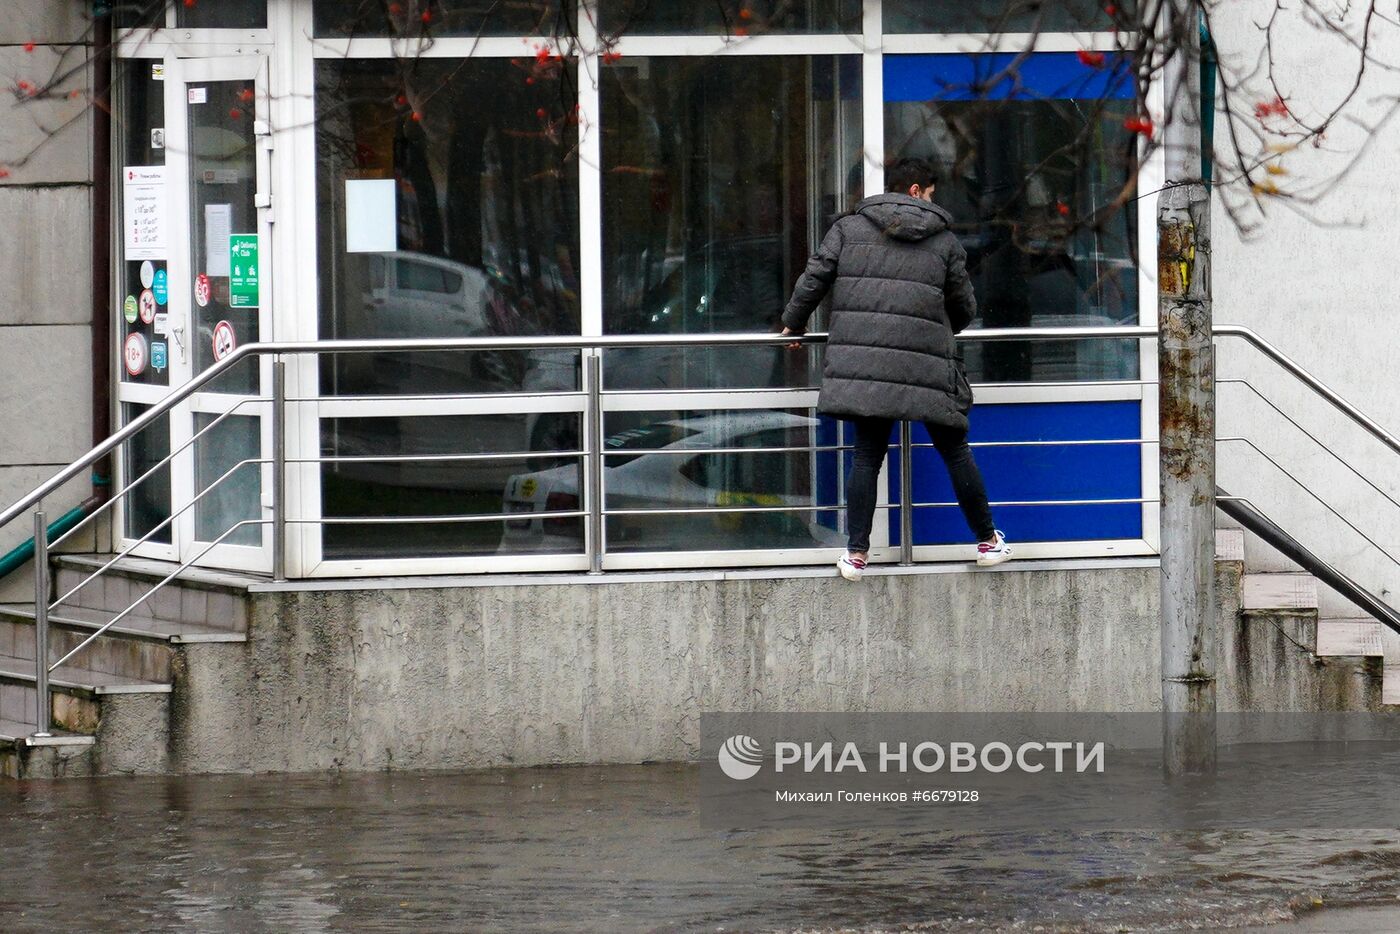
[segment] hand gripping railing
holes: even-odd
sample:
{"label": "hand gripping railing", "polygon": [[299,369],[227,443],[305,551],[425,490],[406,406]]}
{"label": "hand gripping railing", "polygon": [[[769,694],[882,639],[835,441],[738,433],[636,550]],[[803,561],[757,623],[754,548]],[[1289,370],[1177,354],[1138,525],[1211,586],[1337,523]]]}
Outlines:
{"label": "hand gripping railing", "polygon": [[[602,384],[599,351],[657,347],[769,346],[792,343],[821,344],[827,335],[815,332],[798,338],[767,334],[678,335],[672,336],[626,335],[595,337],[550,336],[289,342],[244,345],[166,396],[124,427],[0,513],[0,527],[34,509],[36,570],[36,686],[39,690],[39,731],[48,730],[47,680],[57,665],[71,658],[203,555],[242,527],[272,524],[273,576],[283,578],[287,518],[284,510],[286,393],[284,356],[447,351],[575,350],[595,353],[585,355],[585,386],[588,438],[580,452],[589,462],[586,510],[530,514],[532,519],[560,516],[584,516],[590,571],[602,572],[603,538],[603,503]],[[239,522],[51,666],[47,659],[47,612],[59,602],[49,602],[48,558],[49,550],[42,500],[245,360],[272,355],[273,390],[271,398],[245,399],[238,403],[271,402],[273,449],[271,459],[246,459],[198,494],[202,496],[237,469],[272,461],[272,518]],[[1398,454],[1400,441],[1246,326],[1219,325],[1214,335],[1242,339],[1277,363]],[[1154,326],[1131,326],[1002,328],[965,331],[959,339],[974,342],[1152,339],[1158,336]],[[911,473],[913,441],[907,422],[900,432],[900,563],[913,563],[913,509],[947,504],[913,502]],[[231,414],[227,412],[122,490],[114,502]],[[761,511],[793,507],[713,507],[706,511]],[[137,541],[78,586],[82,587],[114,565]],[[304,521],[357,523],[376,520],[364,518],[327,518]],[[1062,444],[1075,442],[984,442],[988,445]],[[1137,439],[1111,439],[1084,443],[1152,443]],[[1141,498],[1112,501],[1148,503],[1156,500]],[[297,463],[337,458],[296,458]],[[459,455],[485,458],[505,455]]]}

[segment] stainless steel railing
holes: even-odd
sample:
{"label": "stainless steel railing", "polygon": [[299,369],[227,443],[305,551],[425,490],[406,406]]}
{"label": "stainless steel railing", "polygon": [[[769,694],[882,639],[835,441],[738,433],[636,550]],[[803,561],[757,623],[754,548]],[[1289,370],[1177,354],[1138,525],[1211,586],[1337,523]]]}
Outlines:
{"label": "stainless steel railing", "polygon": [[[47,684],[49,675],[151,599],[154,594],[242,528],[271,526],[272,575],[285,579],[288,525],[444,524],[571,518],[584,519],[584,548],[590,573],[603,573],[606,520],[609,516],[841,511],[845,506],[820,504],[712,506],[651,509],[605,507],[606,458],[624,453],[605,451],[604,396],[621,393],[604,389],[601,351],[633,348],[763,346],[793,343],[795,338],[776,335],[711,335],[568,337],[517,337],[289,342],[245,345],[183,385],[172,389],[162,400],[0,514],[0,527],[33,510],[35,526],[36,687],[40,696],[38,732],[48,732]],[[287,457],[286,411],[288,404],[341,397],[288,398],[285,359],[298,356],[550,349],[581,351],[584,358],[583,388],[527,395],[571,398],[580,403],[585,439],[577,450],[469,454]],[[116,493],[98,512],[112,507],[245,405],[269,405],[272,433],[270,456],[242,460],[56,600],[51,602],[47,559],[53,547],[75,533],[82,524],[49,543],[42,503],[65,483],[157,422],[234,367],[263,356],[272,356],[270,395],[242,399]],[[472,462],[529,458],[580,458],[584,472],[582,504],[578,509],[523,513],[415,516],[342,516],[309,518],[289,516],[285,507],[286,470],[292,465],[368,462]],[[47,624],[50,613],[84,587],[91,584],[236,473],[271,467],[271,509],[268,518],[240,520],[180,564],[163,579],[55,662],[48,663]],[[1254,347],[1395,452],[1400,453],[1400,440],[1248,328],[1224,324],[1215,328],[1216,337],[1239,338]],[[982,342],[1153,339],[1157,329],[1146,326],[1107,326],[1103,327],[986,329],[963,332],[960,340]],[[913,443],[910,424],[902,424],[897,447],[901,469],[899,499],[885,507],[900,509],[899,564],[913,564],[913,510],[956,505],[951,503],[916,502],[913,493],[913,450],[927,445]],[[975,447],[1156,444],[1151,438],[1093,440],[973,442]],[[1132,498],[998,501],[999,506],[1145,504],[1156,502],[1155,495]],[[775,449],[716,448],[714,454],[752,454],[762,450],[843,451],[849,446],[838,444]],[[825,342],[825,334],[814,333],[795,339],[804,345]],[[792,395],[813,390],[809,388],[752,391]],[[1150,385],[1152,380],[1108,380],[1115,385]],[[473,398],[472,393],[421,397],[427,399]],[[671,453],[661,448],[642,453]],[[663,397],[670,389],[649,393]]]}

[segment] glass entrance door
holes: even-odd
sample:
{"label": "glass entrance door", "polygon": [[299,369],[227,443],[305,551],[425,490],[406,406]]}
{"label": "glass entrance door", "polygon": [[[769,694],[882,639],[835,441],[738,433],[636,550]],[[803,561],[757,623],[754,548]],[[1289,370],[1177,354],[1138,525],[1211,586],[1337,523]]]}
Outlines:
{"label": "glass entrance door", "polygon": [[[151,314],[153,333],[146,338],[145,369],[163,371],[162,384],[177,387],[219,362],[241,345],[258,341],[271,332],[269,184],[270,135],[267,120],[267,61],[259,55],[232,58],[166,59],[162,66],[164,126],[159,128],[163,166],[146,174],[160,196],[128,209],[134,216],[148,206],[163,236],[158,287],[151,290],[159,315]],[[148,556],[255,571],[271,568],[270,510],[263,491],[272,489],[264,452],[271,450],[271,417],[262,388],[270,385],[270,362],[248,357],[171,412],[167,437],[146,444],[154,450],[128,457],[130,476],[142,467],[134,460],[153,462],[173,451],[163,501],[155,511],[174,517],[169,526],[137,549]],[[136,300],[136,321],[145,321],[145,290]],[[127,542],[141,538],[129,508]],[[126,406],[125,419],[141,414],[137,407]]]}
{"label": "glass entrance door", "polygon": [[[267,185],[270,134],[267,123],[266,58],[246,57],[176,61],[167,91],[168,133],[182,145],[168,154],[168,164],[177,183],[173,199],[184,242],[172,257],[172,314],[179,316],[178,346],[172,372],[183,379],[201,373],[244,344],[256,342],[270,330],[269,264],[271,200]],[[262,491],[272,489],[263,452],[270,451],[271,418],[260,388],[270,385],[270,361],[249,357],[192,397],[184,417],[172,426],[177,448],[187,437],[195,439],[176,464],[174,495],[177,510],[187,503],[177,531],[183,560],[251,570],[270,568],[270,514]]]}

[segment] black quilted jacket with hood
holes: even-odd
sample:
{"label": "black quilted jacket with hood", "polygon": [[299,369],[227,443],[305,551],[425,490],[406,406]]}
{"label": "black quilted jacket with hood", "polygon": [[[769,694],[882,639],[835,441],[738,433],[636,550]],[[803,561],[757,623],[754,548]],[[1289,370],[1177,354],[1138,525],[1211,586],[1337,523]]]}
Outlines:
{"label": "black quilted jacket with hood", "polygon": [[952,217],[940,206],[898,193],[872,196],[835,222],[796,285],[782,317],[785,326],[801,331],[826,294],[831,293],[829,339],[819,401],[820,412],[841,418],[876,417],[918,420],[965,429],[972,396],[953,339],[976,315],[976,301],[966,269],[966,252],[949,228]]}

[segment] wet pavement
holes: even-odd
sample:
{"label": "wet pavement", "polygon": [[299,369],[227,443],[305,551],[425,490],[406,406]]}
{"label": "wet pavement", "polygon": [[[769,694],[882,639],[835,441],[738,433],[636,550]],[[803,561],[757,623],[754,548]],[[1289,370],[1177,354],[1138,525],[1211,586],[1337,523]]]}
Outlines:
{"label": "wet pavement", "polygon": [[926,831],[712,830],[695,815],[698,768],[660,765],[464,773],[103,779],[52,783],[0,783],[0,927],[5,930],[278,931],[754,931],[903,929],[1095,931],[1246,928],[1303,915],[1300,930],[1400,930],[1400,831],[984,834]]}

